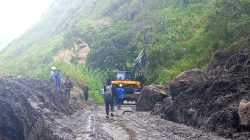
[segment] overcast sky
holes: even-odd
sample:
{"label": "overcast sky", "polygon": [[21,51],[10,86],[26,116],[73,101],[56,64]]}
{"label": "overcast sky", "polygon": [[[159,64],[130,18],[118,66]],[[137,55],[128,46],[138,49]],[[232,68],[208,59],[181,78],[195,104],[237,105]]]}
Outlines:
{"label": "overcast sky", "polygon": [[39,20],[41,16],[49,7],[53,0],[0,0],[0,40],[11,40],[16,38],[26,31],[26,30]]}

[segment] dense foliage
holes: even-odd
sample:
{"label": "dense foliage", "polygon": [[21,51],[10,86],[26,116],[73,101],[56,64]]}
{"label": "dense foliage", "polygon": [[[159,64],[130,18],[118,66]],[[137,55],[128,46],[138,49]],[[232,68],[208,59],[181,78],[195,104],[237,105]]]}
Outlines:
{"label": "dense foliage", "polygon": [[[237,47],[249,47],[250,17],[250,0],[142,0],[80,0],[64,0],[62,1],[56,0],[49,11],[44,14],[41,21],[33,26],[32,28],[19,38],[15,40],[5,49],[0,53],[0,75],[9,75],[26,74],[41,78],[47,77],[48,68],[53,64],[53,58],[59,50],[66,48],[70,48],[79,38],[88,43],[91,49],[87,62],[87,66],[80,67],[83,69],[96,68],[106,71],[121,70],[128,70],[133,60],[142,49],[146,47],[146,76],[149,83],[165,83],[184,70],[195,68],[201,68],[205,66],[214,52],[220,49],[229,49]],[[70,64],[62,64],[62,67],[74,67]],[[77,59],[72,59],[73,63],[77,64]],[[102,79],[97,77],[97,80]]]}

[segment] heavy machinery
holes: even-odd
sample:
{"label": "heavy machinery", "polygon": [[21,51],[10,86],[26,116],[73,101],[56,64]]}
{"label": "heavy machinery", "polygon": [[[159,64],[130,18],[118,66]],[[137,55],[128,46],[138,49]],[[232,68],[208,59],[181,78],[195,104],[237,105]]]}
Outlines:
{"label": "heavy machinery", "polygon": [[143,49],[134,61],[129,71],[117,71],[114,76],[111,80],[111,83],[113,87],[117,87],[122,86],[123,89],[124,87],[125,93],[124,101],[137,101],[138,94],[139,94],[142,89],[142,86],[145,82],[144,72],[145,62],[145,49]]}

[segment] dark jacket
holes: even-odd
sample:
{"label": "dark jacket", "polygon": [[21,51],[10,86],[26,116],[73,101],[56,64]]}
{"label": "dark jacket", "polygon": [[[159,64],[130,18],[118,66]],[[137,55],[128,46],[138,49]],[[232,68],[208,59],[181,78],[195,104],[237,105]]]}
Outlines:
{"label": "dark jacket", "polygon": [[107,103],[108,102],[113,100],[112,93],[111,91],[107,90],[106,92],[105,90],[103,97],[104,95],[104,99]]}
{"label": "dark jacket", "polygon": [[82,88],[82,89],[84,93],[88,93],[89,91],[89,86],[85,84],[84,84]]}
{"label": "dark jacket", "polygon": [[66,89],[70,89],[73,88],[73,82],[71,80],[67,80],[66,82],[65,80],[64,86]]}

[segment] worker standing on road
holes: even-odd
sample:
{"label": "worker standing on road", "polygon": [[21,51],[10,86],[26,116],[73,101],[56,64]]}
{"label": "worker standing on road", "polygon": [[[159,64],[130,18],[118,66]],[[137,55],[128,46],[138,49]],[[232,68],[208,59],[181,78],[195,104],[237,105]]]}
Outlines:
{"label": "worker standing on road", "polygon": [[88,85],[86,83],[82,86],[83,94],[85,101],[88,101],[89,91],[90,90]]}
{"label": "worker standing on road", "polygon": [[113,100],[114,106],[117,104],[116,91],[117,88],[116,85],[111,85],[111,89]]}
{"label": "worker standing on road", "polygon": [[49,83],[50,87],[54,87],[55,83],[55,73],[56,67],[52,66],[51,69],[49,76]]}
{"label": "worker standing on road", "polygon": [[56,86],[57,88],[61,88],[61,71],[58,69],[55,75]]}
{"label": "worker standing on road", "polygon": [[122,105],[125,92],[126,91],[122,88],[122,84],[120,84],[118,88],[116,90],[116,94],[118,109],[120,110],[121,109],[121,105]]}
{"label": "worker standing on road", "polygon": [[111,115],[113,118],[113,113],[114,109],[113,100],[111,89],[111,88],[112,87],[108,86],[107,85],[106,90],[103,95],[104,97],[105,104],[106,114],[107,115],[106,118],[109,118],[109,106],[111,109]]}
{"label": "worker standing on road", "polygon": [[69,78],[69,76],[66,76],[66,82],[65,80],[64,85],[65,91],[64,89],[64,94],[67,98],[68,100],[70,97],[70,92],[73,87],[73,83]]}

